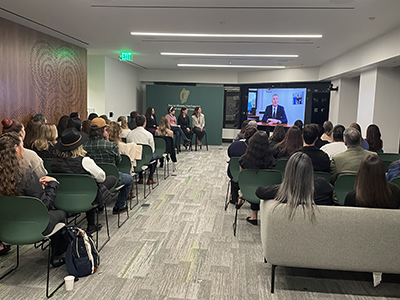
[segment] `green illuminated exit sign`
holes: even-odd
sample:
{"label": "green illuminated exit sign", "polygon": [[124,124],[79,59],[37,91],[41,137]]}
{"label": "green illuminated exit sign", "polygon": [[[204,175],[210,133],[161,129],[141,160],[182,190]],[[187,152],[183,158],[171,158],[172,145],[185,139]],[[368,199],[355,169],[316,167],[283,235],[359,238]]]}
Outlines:
{"label": "green illuminated exit sign", "polygon": [[121,52],[119,57],[120,61],[133,61],[133,57],[132,52]]}

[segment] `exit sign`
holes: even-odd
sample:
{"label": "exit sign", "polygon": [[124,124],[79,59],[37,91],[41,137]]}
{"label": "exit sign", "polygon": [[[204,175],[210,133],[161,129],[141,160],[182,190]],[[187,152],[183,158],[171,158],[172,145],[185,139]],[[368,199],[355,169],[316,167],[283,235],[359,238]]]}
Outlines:
{"label": "exit sign", "polygon": [[133,61],[133,57],[132,52],[121,52],[119,57],[120,61]]}

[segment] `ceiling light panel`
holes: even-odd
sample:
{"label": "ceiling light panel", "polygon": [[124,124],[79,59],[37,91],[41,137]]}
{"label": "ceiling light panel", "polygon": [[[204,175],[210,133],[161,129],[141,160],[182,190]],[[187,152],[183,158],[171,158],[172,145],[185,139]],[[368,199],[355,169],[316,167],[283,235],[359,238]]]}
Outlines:
{"label": "ceiling light panel", "polygon": [[194,33],[165,33],[143,32],[131,32],[131,35],[138,36],[159,36],[182,37],[204,37],[227,38],[296,38],[322,38],[322,35],[268,35],[246,34],[216,34]]}
{"label": "ceiling light panel", "polygon": [[159,54],[166,56],[185,56],[206,57],[247,57],[268,58],[275,58],[273,57],[280,58],[294,58],[299,56],[297,55],[290,55],[270,54],[221,54],[201,53],[176,53],[166,52],[162,52]]}
{"label": "ceiling light panel", "polygon": [[214,68],[259,68],[278,69],[282,69],[286,67],[282,66],[272,66],[252,65],[220,65],[202,64],[177,64],[178,67],[195,67]]}

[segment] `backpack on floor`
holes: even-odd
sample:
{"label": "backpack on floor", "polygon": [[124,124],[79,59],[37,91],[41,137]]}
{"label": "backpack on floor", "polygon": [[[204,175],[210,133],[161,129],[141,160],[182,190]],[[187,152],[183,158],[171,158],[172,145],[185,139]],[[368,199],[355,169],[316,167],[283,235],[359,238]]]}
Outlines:
{"label": "backpack on floor", "polygon": [[74,226],[67,229],[67,233],[69,241],[67,249],[65,258],[65,262],[67,269],[68,273],[76,277],[82,277],[90,275],[95,273],[100,263],[100,257],[98,252],[92,239],[87,235],[85,231],[78,227]]}

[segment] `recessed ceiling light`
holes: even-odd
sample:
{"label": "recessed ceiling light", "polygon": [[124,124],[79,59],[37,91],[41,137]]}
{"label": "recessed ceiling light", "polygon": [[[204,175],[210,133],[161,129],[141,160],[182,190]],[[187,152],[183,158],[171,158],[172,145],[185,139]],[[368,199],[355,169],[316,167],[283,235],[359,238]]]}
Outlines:
{"label": "recessed ceiling light", "polygon": [[176,53],[162,52],[159,54],[166,56],[196,56],[217,57],[282,57],[286,58],[289,57],[298,57],[298,55],[290,55],[270,54],[221,54],[201,53]]}
{"label": "recessed ceiling light", "polygon": [[131,32],[131,35],[140,36],[159,36],[182,37],[216,37],[221,38],[219,37],[233,38],[231,37],[240,38],[322,38],[322,35],[268,35],[246,34],[214,34],[192,33],[167,33],[137,32]]}
{"label": "recessed ceiling light", "polygon": [[274,66],[246,65],[220,65],[200,64],[177,64],[178,67],[196,67],[215,68],[264,68],[281,69],[286,68],[283,66]]}

